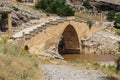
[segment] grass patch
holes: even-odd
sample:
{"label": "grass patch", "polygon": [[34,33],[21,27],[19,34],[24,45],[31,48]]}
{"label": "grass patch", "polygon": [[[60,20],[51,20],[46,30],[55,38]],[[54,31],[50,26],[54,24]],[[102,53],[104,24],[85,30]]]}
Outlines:
{"label": "grass patch", "polygon": [[120,29],[116,29],[116,34],[119,35],[120,35]]}
{"label": "grass patch", "polygon": [[3,7],[2,3],[0,6],[1,7]]}
{"label": "grass patch", "polygon": [[5,42],[0,41],[0,80],[40,80],[40,75],[42,75],[42,71],[39,68],[39,61],[37,57],[35,56],[30,55],[28,54],[24,54],[25,51],[18,46],[13,45],[8,43],[3,43]]}
{"label": "grass patch", "polygon": [[80,62],[80,61],[76,59],[74,60],[70,60],[67,62],[71,63],[74,63],[79,64]]}
{"label": "grass patch", "polygon": [[1,63],[0,68],[0,80],[38,80],[40,75],[40,70],[38,68],[38,63],[33,59],[27,56],[16,56],[7,55],[3,56],[0,56],[0,65]]}
{"label": "grass patch", "polygon": [[92,65],[93,65],[95,70],[98,70],[100,68],[100,64],[99,64],[96,62],[92,63]]}
{"label": "grass patch", "polygon": [[120,80],[120,70],[117,74],[116,71],[116,66],[112,65],[107,65],[109,66],[103,65],[99,64],[101,63],[93,62],[88,62],[84,60],[80,61],[76,59],[77,60],[71,60],[67,62],[69,62],[69,66],[70,65],[77,68],[81,69],[92,70],[99,70],[103,72],[103,73],[107,75],[108,76],[102,78],[105,80]]}

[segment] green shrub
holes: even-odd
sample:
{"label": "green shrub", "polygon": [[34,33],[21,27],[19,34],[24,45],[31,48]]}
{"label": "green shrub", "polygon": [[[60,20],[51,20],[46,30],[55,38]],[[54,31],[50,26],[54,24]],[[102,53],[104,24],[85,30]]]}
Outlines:
{"label": "green shrub", "polygon": [[116,71],[116,67],[113,65],[109,65],[108,68],[110,71],[115,72]]}
{"label": "green shrub", "polygon": [[8,17],[8,16],[7,12],[2,12],[2,14],[1,18],[3,19],[7,19]]}
{"label": "green shrub", "polygon": [[100,68],[100,64],[96,62],[94,63],[93,64],[93,65],[95,69],[96,70]]}
{"label": "green shrub", "polygon": [[120,29],[117,29],[116,32],[117,35],[120,35]]}
{"label": "green shrub", "polygon": [[57,14],[60,16],[73,16],[74,14],[74,10],[73,12],[72,8],[69,8],[71,7],[65,4],[66,2],[66,0],[41,0],[34,6],[38,9],[41,9],[47,12]]}
{"label": "green shrub", "polygon": [[2,35],[1,38],[4,43],[5,44],[6,44],[9,38],[9,36],[7,35]]}
{"label": "green shrub", "polygon": [[0,6],[1,7],[3,7],[2,3]]}
{"label": "green shrub", "polygon": [[116,72],[118,73],[120,70],[120,57],[115,61],[116,63]]}
{"label": "green shrub", "polygon": [[90,0],[84,0],[83,2],[83,6],[87,8],[88,9],[92,9],[92,6],[90,4]]}
{"label": "green shrub", "polygon": [[118,41],[118,52],[120,52],[120,41]]}
{"label": "green shrub", "polygon": [[114,22],[115,28],[120,29],[120,13],[119,13],[115,15],[115,24]]}
{"label": "green shrub", "polygon": [[110,21],[113,21],[115,17],[115,12],[114,11],[110,11],[107,15],[107,19]]}
{"label": "green shrub", "polygon": [[19,11],[19,8],[15,7],[13,7],[14,12],[15,11]]}
{"label": "green shrub", "polygon": [[114,21],[115,28],[120,29],[120,13],[117,13],[113,11],[110,11],[107,15],[107,19],[110,21]]}
{"label": "green shrub", "polygon": [[18,46],[13,45],[8,43],[5,44],[4,42],[0,41],[0,53],[3,54],[1,53],[8,55],[6,54],[15,55],[13,56],[17,55],[21,55],[22,53],[22,49]]}

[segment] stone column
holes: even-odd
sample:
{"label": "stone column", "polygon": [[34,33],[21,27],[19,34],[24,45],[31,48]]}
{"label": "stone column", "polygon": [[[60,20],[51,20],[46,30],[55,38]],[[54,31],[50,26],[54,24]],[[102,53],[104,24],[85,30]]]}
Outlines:
{"label": "stone column", "polygon": [[11,37],[12,33],[12,14],[10,13],[8,13],[8,33]]}

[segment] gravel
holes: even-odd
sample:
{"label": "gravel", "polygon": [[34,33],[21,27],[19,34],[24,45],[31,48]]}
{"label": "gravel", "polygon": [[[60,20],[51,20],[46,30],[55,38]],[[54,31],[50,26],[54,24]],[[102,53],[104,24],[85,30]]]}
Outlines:
{"label": "gravel", "polygon": [[41,66],[41,68],[45,73],[45,74],[42,78],[42,80],[106,80],[108,79],[103,79],[107,76],[102,73],[102,72],[95,70],[82,70],[74,68],[69,66],[57,65],[43,65],[45,66]]}

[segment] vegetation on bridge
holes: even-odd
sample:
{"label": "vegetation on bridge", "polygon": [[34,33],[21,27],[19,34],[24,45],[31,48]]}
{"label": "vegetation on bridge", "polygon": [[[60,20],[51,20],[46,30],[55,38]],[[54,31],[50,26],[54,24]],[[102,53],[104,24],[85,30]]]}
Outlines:
{"label": "vegetation on bridge", "polygon": [[73,11],[71,7],[70,9],[70,6],[66,4],[66,0],[40,0],[36,5],[35,7],[38,9],[41,9],[47,12],[57,14],[60,16],[73,16],[74,14],[74,9]]}

